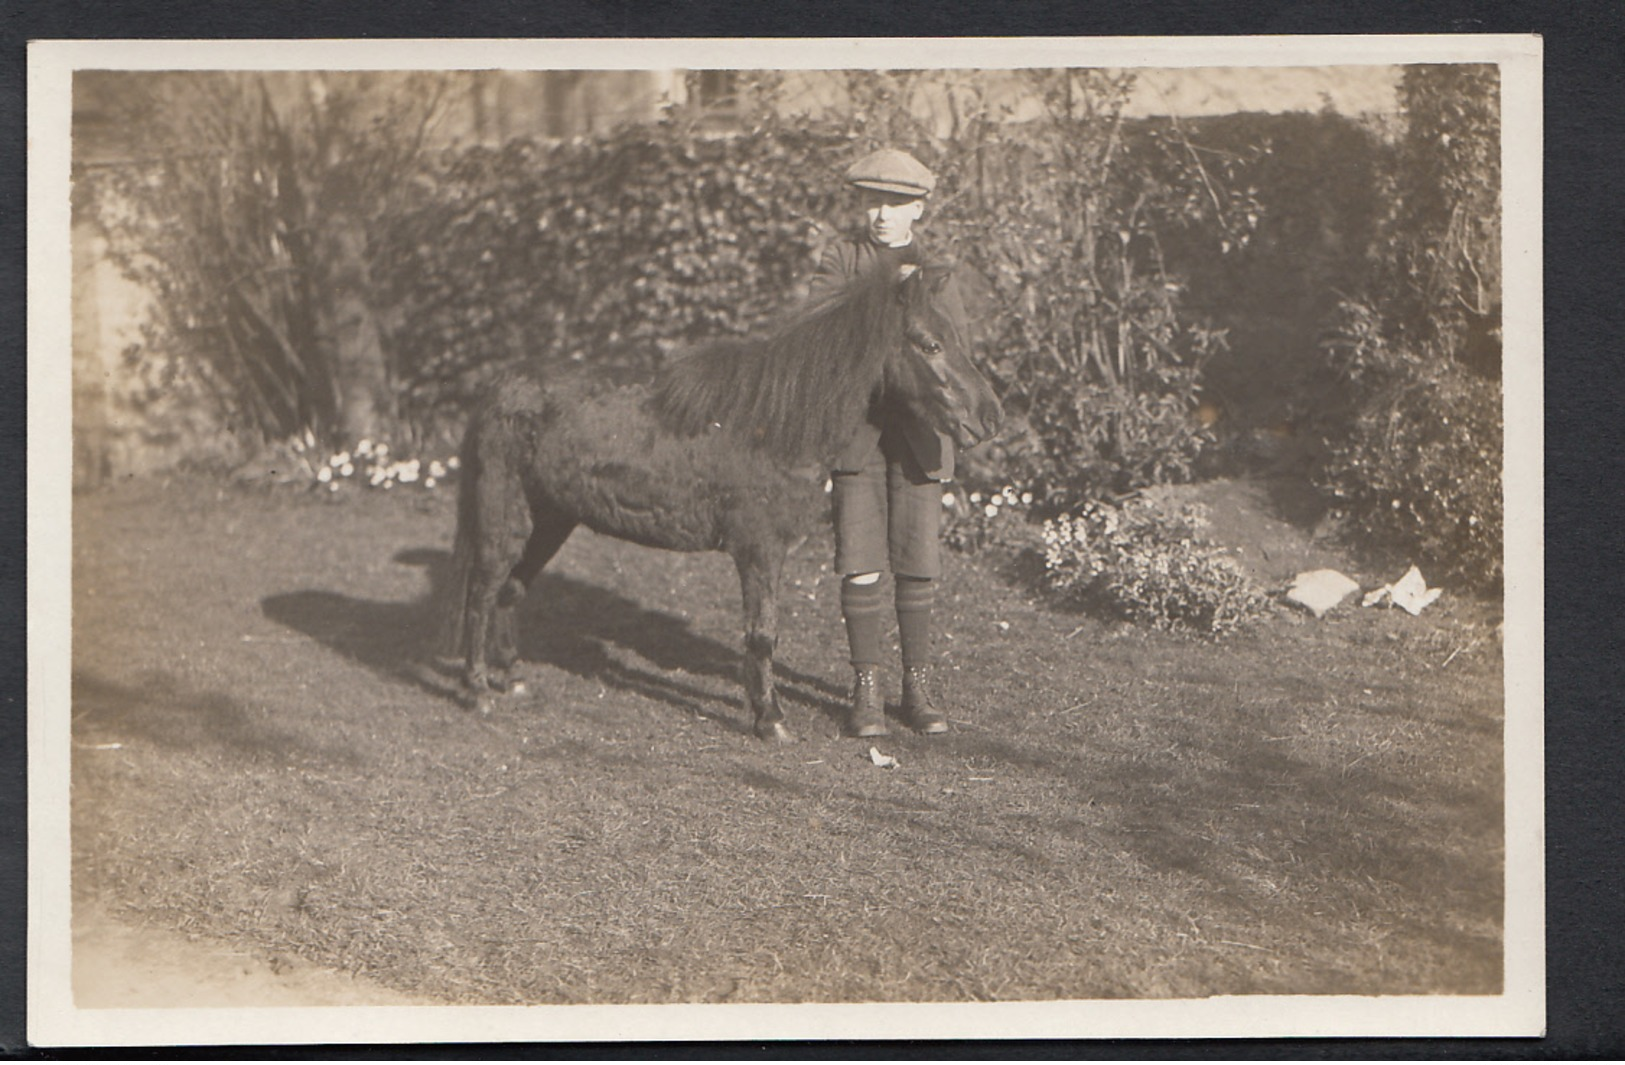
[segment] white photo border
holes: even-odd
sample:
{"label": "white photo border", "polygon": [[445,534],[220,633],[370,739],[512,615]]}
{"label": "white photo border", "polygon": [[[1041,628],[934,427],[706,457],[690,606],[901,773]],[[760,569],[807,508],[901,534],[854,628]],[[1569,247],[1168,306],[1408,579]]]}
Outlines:
{"label": "white photo border", "polygon": [[[28,664],[29,844],[28,1037],[35,1045],[64,1046],[684,1040],[1534,1036],[1545,1026],[1542,215],[1542,41],[1533,35],[1199,37],[1193,38],[764,39],[164,41],[124,40],[31,42],[28,52]],[[1504,988],[1499,996],[1244,996],[1183,1000],[923,1004],[438,1007],[91,1010],[75,1008],[70,986],[69,789],[71,542],[70,126],[72,73],[82,69],[743,69],[1320,66],[1495,62],[1501,70],[1503,179],[1506,580],[1505,861]]]}

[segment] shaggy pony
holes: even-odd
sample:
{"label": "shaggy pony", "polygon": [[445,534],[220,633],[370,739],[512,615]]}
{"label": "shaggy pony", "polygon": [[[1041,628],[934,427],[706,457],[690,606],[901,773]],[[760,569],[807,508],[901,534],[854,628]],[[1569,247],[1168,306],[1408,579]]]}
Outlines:
{"label": "shaggy pony", "polygon": [[997,431],[1003,412],[990,386],[973,365],[937,300],[949,275],[946,267],[924,267],[902,275],[873,274],[796,313],[764,335],[717,340],[667,364],[650,383],[625,386],[581,369],[554,376],[532,365],[503,378],[472,419],[465,436],[446,637],[449,651],[464,656],[463,694],[476,708],[489,713],[493,691],[505,691],[517,651],[515,609],[536,577],[577,525],[643,545],[682,551],[721,550],[735,559],[745,608],[745,685],[758,737],[790,739],[773,682],[777,584],[789,546],[825,513],[824,470],[876,404],[884,402],[969,446]]}

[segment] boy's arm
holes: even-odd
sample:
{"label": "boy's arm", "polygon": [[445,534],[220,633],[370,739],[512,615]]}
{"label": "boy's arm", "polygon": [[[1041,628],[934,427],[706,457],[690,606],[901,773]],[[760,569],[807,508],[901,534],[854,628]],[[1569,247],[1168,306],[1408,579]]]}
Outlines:
{"label": "boy's arm", "polygon": [[825,250],[816,269],[808,282],[808,299],[815,301],[828,297],[842,290],[850,279],[854,271],[852,246],[848,240],[838,240],[831,243]]}

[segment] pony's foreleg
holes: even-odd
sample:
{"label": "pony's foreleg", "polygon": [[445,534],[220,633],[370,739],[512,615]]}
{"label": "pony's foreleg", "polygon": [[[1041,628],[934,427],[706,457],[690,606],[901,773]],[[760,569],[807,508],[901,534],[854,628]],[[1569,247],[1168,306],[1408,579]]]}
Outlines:
{"label": "pony's foreleg", "polygon": [[755,549],[736,552],[734,556],[741,580],[745,616],[744,669],[747,697],[753,713],[754,731],[759,738],[785,742],[793,741],[794,737],[785,723],[773,676],[773,661],[777,640],[777,590],[786,555],[781,545],[774,549]]}

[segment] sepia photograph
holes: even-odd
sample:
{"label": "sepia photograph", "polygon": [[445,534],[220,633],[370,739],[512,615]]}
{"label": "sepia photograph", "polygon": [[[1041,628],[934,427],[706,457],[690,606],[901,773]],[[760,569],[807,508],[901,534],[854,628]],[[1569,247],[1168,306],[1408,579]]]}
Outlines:
{"label": "sepia photograph", "polygon": [[43,1045],[599,1040],[1538,1034],[1543,1026],[1540,39],[1464,37],[917,40],[36,42],[30,46],[30,1040]]}

